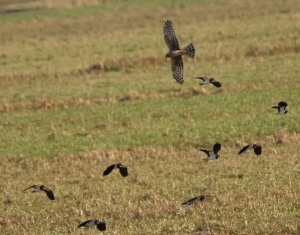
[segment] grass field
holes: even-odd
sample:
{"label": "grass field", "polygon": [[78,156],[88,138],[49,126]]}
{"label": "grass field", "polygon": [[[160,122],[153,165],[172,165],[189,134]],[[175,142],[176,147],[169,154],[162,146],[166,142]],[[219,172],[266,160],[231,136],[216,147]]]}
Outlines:
{"label": "grass field", "polygon": [[[300,128],[300,1],[296,0],[240,0],[196,0],[180,1],[94,0],[54,1],[4,0],[0,3],[0,173],[0,233],[8,235],[19,234],[100,234],[96,229],[77,229],[78,223],[91,218],[106,220],[107,226],[106,234],[135,235],[178,234],[300,234],[300,162],[299,158]],[[161,31],[165,19],[172,19],[181,47],[193,41],[196,48],[195,60],[184,58],[185,70],[185,83],[181,87],[171,76],[170,63],[165,57],[167,50]],[[33,184],[44,184],[53,189],[57,199],[52,203],[42,194],[24,193],[20,191]],[[221,157],[217,161],[203,162],[204,156],[195,147],[210,148],[216,142],[222,143]],[[102,172],[110,163],[121,162],[129,167],[129,176],[124,179],[116,172],[104,179]],[[237,156],[239,149],[247,143],[260,143],[263,148],[262,156],[258,157],[248,152],[245,157]],[[212,76],[222,81],[223,88],[203,87],[192,77],[201,75]],[[207,200],[188,207],[181,206],[181,202],[200,194],[217,195],[218,199]],[[283,100],[288,102],[288,115],[277,116],[271,107]]]}

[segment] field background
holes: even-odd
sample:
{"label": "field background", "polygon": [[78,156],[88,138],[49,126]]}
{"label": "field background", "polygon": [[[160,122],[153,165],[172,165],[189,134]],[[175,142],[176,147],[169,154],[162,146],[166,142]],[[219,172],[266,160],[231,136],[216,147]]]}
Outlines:
{"label": "field background", "polygon": [[[300,133],[300,0],[190,0],[186,1],[90,0],[61,1],[57,0],[0,0],[0,203],[0,234],[100,234],[96,229],[78,230],[77,225],[84,220],[98,218],[107,221],[107,234],[135,235],[165,234],[300,234],[300,162],[299,155]],[[165,19],[171,19],[182,47],[193,41],[196,48],[195,60],[185,58],[185,82],[183,86],[177,84],[171,76],[170,63],[165,57],[167,49],[161,32]],[[200,159],[206,157],[194,147],[210,148],[217,141],[223,144],[220,160],[206,163]],[[33,184],[44,184],[53,189],[58,200],[51,202],[42,194],[22,193],[22,189]],[[110,163],[121,162],[128,166],[130,175],[125,180],[116,172],[106,178],[101,177],[103,171]],[[239,149],[247,143],[260,143],[264,149],[261,158],[247,152],[247,157],[236,156]],[[193,77],[201,75],[212,76],[222,81],[223,88],[201,87]],[[189,207],[181,207],[181,202],[200,194],[217,195],[218,199],[208,200]],[[277,117],[271,107],[283,100],[288,102],[289,114]]]}

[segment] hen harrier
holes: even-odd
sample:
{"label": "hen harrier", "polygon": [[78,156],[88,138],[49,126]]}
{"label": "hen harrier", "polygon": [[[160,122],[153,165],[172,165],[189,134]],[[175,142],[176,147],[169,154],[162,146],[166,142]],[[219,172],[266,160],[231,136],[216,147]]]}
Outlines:
{"label": "hen harrier", "polygon": [[172,26],[172,22],[169,20],[167,20],[164,25],[163,30],[164,38],[167,45],[169,49],[169,51],[166,55],[166,57],[170,57],[171,59],[171,65],[172,73],[174,78],[179,84],[183,84],[184,83],[183,76],[184,71],[183,66],[182,55],[185,55],[189,57],[194,58],[195,54],[195,49],[192,43],[181,49],[180,49],[178,41],[174,30]]}

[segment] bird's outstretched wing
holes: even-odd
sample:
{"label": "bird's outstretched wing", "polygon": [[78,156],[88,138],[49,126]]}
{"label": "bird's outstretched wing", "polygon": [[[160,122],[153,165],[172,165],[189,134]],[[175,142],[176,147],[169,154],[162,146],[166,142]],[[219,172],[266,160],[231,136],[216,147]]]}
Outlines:
{"label": "bird's outstretched wing", "polygon": [[262,149],[261,145],[254,145],[254,153],[257,155],[261,155],[262,151]]}
{"label": "bird's outstretched wing", "polygon": [[204,149],[198,149],[201,151],[207,154],[208,158],[209,156],[209,152],[211,151]]}
{"label": "bird's outstretched wing", "polygon": [[200,195],[195,197],[194,197],[182,203],[181,205],[190,205],[198,201],[203,201],[206,197],[210,197],[211,196]]}
{"label": "bird's outstretched wing", "polygon": [[46,187],[43,187],[42,190],[46,193],[47,197],[51,200],[55,200],[54,194],[52,190]]}
{"label": "bird's outstretched wing", "polygon": [[171,66],[173,77],[177,82],[177,83],[182,84],[184,83],[183,75],[184,73],[184,68],[182,58],[181,56],[176,56],[178,57],[172,57],[171,60]]}
{"label": "bird's outstretched wing", "polygon": [[167,45],[170,51],[177,50],[179,50],[179,44],[174,30],[172,26],[172,22],[169,20],[167,20],[164,25],[163,30],[164,38]]}
{"label": "bird's outstretched wing", "polygon": [[78,225],[78,228],[83,227],[85,226],[91,222],[93,221],[91,220],[86,220],[88,221],[82,222],[82,223]]}
{"label": "bird's outstretched wing", "polygon": [[218,81],[214,79],[213,78],[211,82],[215,87],[219,88],[222,87],[221,83]]}
{"label": "bird's outstretched wing", "polygon": [[22,190],[22,191],[26,191],[27,190],[35,187],[37,185],[33,185],[27,188]]}
{"label": "bird's outstretched wing", "polygon": [[196,202],[196,201],[200,201],[204,200],[205,197],[201,195],[199,196],[197,196],[190,199],[182,203],[181,205],[190,205]]}
{"label": "bird's outstretched wing", "polygon": [[123,177],[127,177],[128,175],[128,171],[126,166],[122,165],[120,165],[119,168],[120,173]]}
{"label": "bird's outstretched wing", "polygon": [[99,222],[97,225],[97,229],[100,231],[105,231],[106,229],[106,224],[103,222]]}
{"label": "bird's outstretched wing", "polygon": [[198,196],[196,197],[194,197],[182,203],[181,205],[191,205],[192,204],[197,200]]}
{"label": "bird's outstretched wing", "polygon": [[244,146],[239,152],[238,155],[239,155],[243,153],[247,150],[249,150],[247,149],[251,146],[249,145]]}
{"label": "bird's outstretched wing", "polygon": [[221,144],[220,143],[216,143],[213,147],[213,151],[216,155],[221,149]]}
{"label": "bird's outstretched wing", "polygon": [[206,77],[195,77],[195,79],[199,79],[203,81],[204,81],[208,78]]}
{"label": "bird's outstretched wing", "polygon": [[282,101],[278,103],[278,106],[282,106],[285,107],[289,105],[286,103],[287,102]]}
{"label": "bird's outstretched wing", "polygon": [[116,164],[111,164],[113,165],[108,166],[104,172],[103,171],[103,176],[109,175],[113,170],[115,168]]}

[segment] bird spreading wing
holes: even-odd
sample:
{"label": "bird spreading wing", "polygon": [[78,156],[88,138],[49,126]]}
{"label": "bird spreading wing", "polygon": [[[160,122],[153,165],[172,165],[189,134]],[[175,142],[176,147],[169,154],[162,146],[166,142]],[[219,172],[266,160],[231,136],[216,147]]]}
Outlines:
{"label": "bird spreading wing", "polygon": [[181,205],[190,205],[196,202],[197,201],[202,201],[206,198],[205,197],[204,195],[199,195],[201,196],[197,196],[190,199],[182,203]]}
{"label": "bird spreading wing", "polygon": [[167,45],[170,51],[179,50],[179,44],[174,30],[172,26],[172,22],[169,20],[167,20],[164,25],[163,30],[164,38]]}
{"label": "bird spreading wing", "polygon": [[109,175],[114,169],[116,166],[116,164],[111,164],[113,165],[108,166],[104,172],[103,171],[103,176]]}
{"label": "bird spreading wing", "polygon": [[247,145],[245,146],[239,151],[238,155],[242,154],[243,153],[248,150],[248,149],[250,146],[251,145]]}
{"label": "bird spreading wing", "polygon": [[285,107],[289,105],[286,103],[287,102],[282,101],[278,103],[278,106],[282,106]]}
{"label": "bird spreading wing", "polygon": [[106,229],[106,224],[103,222],[99,222],[97,225],[97,229],[100,231],[105,231]]}
{"label": "bird spreading wing", "polygon": [[207,77],[195,77],[195,79],[198,79],[203,81],[203,83],[206,79],[207,80],[209,79]]}
{"label": "bird spreading wing", "polygon": [[179,84],[183,84],[184,82],[183,78],[184,70],[182,58],[181,56],[179,56],[171,58],[171,65],[172,73],[174,78]]}
{"label": "bird spreading wing", "polygon": [[201,151],[205,153],[205,155],[206,153],[209,158],[210,155],[210,151],[205,149],[198,149]]}
{"label": "bird spreading wing", "polygon": [[222,87],[221,83],[213,78],[210,80],[211,84],[212,84],[216,87],[218,88]]}
{"label": "bird spreading wing", "polygon": [[49,199],[51,200],[55,200],[54,194],[52,190],[44,186],[42,189],[46,194]]}
{"label": "bird spreading wing", "polygon": [[84,222],[83,222],[77,226],[79,227],[77,228],[88,226],[91,224],[95,224],[91,222],[95,222],[92,220],[88,220]]}
{"label": "bird spreading wing", "polygon": [[121,175],[124,177],[127,177],[128,176],[128,172],[127,167],[123,165],[119,165],[118,167]]}
{"label": "bird spreading wing", "polygon": [[257,155],[261,155],[262,151],[262,149],[261,145],[254,145],[254,153]]}
{"label": "bird spreading wing", "polygon": [[221,144],[217,143],[213,146],[213,151],[216,155],[221,149]]}
{"label": "bird spreading wing", "polygon": [[22,190],[23,191],[25,191],[32,188],[36,187],[36,185],[33,185],[27,188]]}

